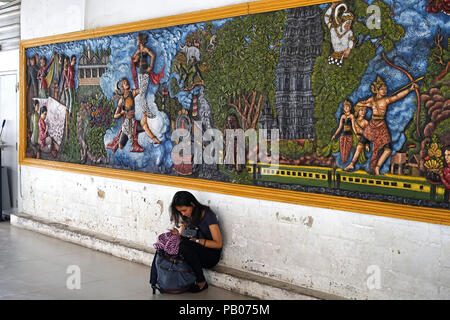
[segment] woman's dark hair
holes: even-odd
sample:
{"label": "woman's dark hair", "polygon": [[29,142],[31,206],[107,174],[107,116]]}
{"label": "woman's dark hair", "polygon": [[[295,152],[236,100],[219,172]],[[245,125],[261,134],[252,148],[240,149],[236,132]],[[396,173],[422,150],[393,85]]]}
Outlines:
{"label": "woman's dark hair", "polygon": [[175,193],[170,208],[170,215],[171,213],[170,221],[175,223],[178,228],[180,221],[180,219],[185,220],[185,217],[175,208],[181,206],[186,206],[193,207],[192,216],[191,220],[193,224],[197,224],[201,218],[203,209],[208,209],[209,207],[202,204],[196,199],[194,195],[187,191],[180,191]]}
{"label": "woman's dark hair", "polygon": [[46,106],[42,106],[40,109],[40,115],[41,115],[45,112],[47,112],[47,107]]}
{"label": "woman's dark hair", "polygon": [[141,33],[139,33],[138,36],[139,41],[143,44],[146,44],[147,42],[147,34]]}

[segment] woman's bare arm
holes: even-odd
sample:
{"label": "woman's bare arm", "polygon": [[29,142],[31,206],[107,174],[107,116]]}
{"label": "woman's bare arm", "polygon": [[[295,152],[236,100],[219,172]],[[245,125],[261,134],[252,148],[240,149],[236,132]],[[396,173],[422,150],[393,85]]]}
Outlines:
{"label": "woman's bare arm", "polygon": [[[203,239],[199,239],[199,244],[204,246],[208,248],[213,248],[218,249],[222,248],[222,237],[220,229],[217,223],[209,226],[209,229],[211,233],[213,239],[211,240]],[[190,240],[194,241],[197,239],[193,238]]]}
{"label": "woman's bare arm", "polygon": [[333,133],[332,140],[334,140],[335,139],[338,134],[339,134],[342,129],[343,125],[343,117],[345,116],[341,116],[340,121],[339,127],[338,128],[334,134]]}
{"label": "woman's bare arm", "polygon": [[124,112],[122,110],[122,106],[121,101],[119,101],[118,106],[114,115],[114,119],[118,119],[121,118]]}

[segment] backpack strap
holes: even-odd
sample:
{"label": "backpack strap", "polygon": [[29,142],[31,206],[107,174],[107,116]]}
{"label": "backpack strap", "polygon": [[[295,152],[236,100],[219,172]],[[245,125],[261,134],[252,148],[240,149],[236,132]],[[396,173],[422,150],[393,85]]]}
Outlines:
{"label": "backpack strap", "polygon": [[166,293],[163,291],[165,290],[163,290],[157,285],[152,285],[152,293],[155,294],[156,294],[156,290],[157,290],[162,294]]}

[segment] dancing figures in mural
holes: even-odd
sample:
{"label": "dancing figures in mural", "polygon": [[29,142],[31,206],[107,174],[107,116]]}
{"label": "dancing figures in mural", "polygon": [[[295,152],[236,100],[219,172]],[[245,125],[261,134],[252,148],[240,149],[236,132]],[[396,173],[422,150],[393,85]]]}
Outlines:
{"label": "dancing figures in mural", "polygon": [[[383,80],[378,76],[376,81],[371,84],[371,91],[375,94],[371,98],[357,103],[357,107],[368,107],[372,109],[372,118],[364,130],[352,161],[344,170],[352,170],[364,146],[369,142],[373,142],[372,156],[370,162],[370,171],[378,175],[380,174],[380,168],[388,158],[392,152],[391,137],[385,121],[385,117],[388,105],[406,97],[411,92],[417,88],[417,84],[413,83],[411,87],[391,97],[386,97],[387,93],[387,87]],[[380,156],[379,153],[382,149],[382,153]]]}
{"label": "dancing figures in mural", "polygon": [[[138,48],[132,58],[133,65],[132,70],[135,84],[137,84],[134,72],[134,66],[139,68],[138,78],[141,106],[143,114],[141,121],[141,125],[144,129],[146,133],[155,144],[159,144],[161,141],[156,137],[150,129],[147,123],[148,119],[154,119],[155,115],[150,110],[146,99],[150,76],[154,84],[158,84],[160,79],[163,74],[163,70],[159,75],[154,75],[152,72],[155,58],[155,54],[150,49],[145,46],[147,42],[147,35],[139,32],[137,42]],[[147,62],[150,56],[150,64]]]}
{"label": "dancing figures in mural", "polygon": [[[28,133],[27,156],[44,159],[171,175],[180,175],[211,180],[402,203],[450,208],[445,199],[449,172],[446,147],[450,145],[450,52],[448,44],[449,29],[445,1],[420,0],[412,7],[407,0],[387,1],[348,0],[230,18],[49,45],[26,49],[27,65],[27,113]],[[186,138],[204,156],[215,139],[193,143],[194,128],[204,134],[208,129],[225,135],[227,130],[279,130],[273,141],[268,137],[268,150],[276,141],[279,145],[279,155],[266,152],[283,166],[283,170],[270,171],[260,163],[252,164],[249,156],[262,150],[246,148],[244,160],[233,150],[217,150],[219,162],[212,165],[194,163],[192,153],[173,155],[172,151],[182,140],[171,140],[174,130],[186,128],[191,136]],[[379,30],[371,28],[366,24],[372,17],[373,6],[377,6],[381,18]],[[45,126],[39,127],[40,109],[47,106],[47,135],[44,140]],[[44,141],[50,136],[59,148]],[[225,163],[226,154],[234,163]]]}
{"label": "dancing figures in mural", "polygon": [[131,90],[129,81],[125,77],[120,81],[122,87],[120,90],[118,82],[116,94],[120,97],[116,111],[114,115],[114,119],[119,119],[123,118],[121,129],[118,136],[106,147],[115,152],[119,146],[121,150],[130,139],[132,146],[130,152],[142,152],[145,150],[138,144],[138,135],[140,132],[144,132],[140,122],[135,119],[135,98],[139,93],[138,89]]}
{"label": "dancing figures in mural", "polygon": [[349,57],[351,51],[355,44],[355,38],[352,30],[351,29],[354,16],[348,9],[347,5],[344,3],[333,2],[329,9],[325,12],[324,20],[330,31],[332,45],[334,52],[329,56],[328,61],[330,64],[334,64],[341,67],[344,59]]}

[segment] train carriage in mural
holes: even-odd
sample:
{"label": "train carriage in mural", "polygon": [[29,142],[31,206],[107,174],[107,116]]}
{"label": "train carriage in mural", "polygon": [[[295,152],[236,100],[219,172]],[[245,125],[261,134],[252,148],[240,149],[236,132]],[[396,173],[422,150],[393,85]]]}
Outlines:
{"label": "train carriage in mural", "polygon": [[[142,172],[327,194],[448,209],[450,185],[450,82],[449,13],[447,1],[418,0],[413,7],[408,0],[392,1],[347,0],[257,14],[40,46],[26,49],[27,157],[86,165]],[[256,133],[259,137],[267,131],[265,162],[252,156],[263,152],[259,145],[253,149],[246,143],[243,153],[227,148],[225,142],[208,134],[220,132],[225,138],[230,129]],[[195,161],[197,155],[212,157],[216,162]]]}

